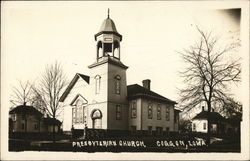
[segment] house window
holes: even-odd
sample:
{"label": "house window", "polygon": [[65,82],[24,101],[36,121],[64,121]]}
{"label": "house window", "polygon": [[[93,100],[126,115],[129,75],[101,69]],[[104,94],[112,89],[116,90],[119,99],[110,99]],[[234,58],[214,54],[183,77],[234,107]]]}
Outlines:
{"label": "house window", "polygon": [[156,131],[157,135],[161,135],[162,133],[162,129],[164,128],[160,127],[156,127]]}
{"label": "house window", "polygon": [[13,121],[16,121],[17,119],[17,114],[14,114],[13,117]]}
{"label": "house window", "polygon": [[148,134],[151,135],[152,135],[152,126],[148,126]]}
{"label": "house window", "polygon": [[206,124],[204,121],[203,126],[203,130],[206,130],[207,125]]}
{"label": "house window", "polygon": [[148,104],[148,119],[152,119],[153,116],[152,105],[150,101]]}
{"label": "house window", "polygon": [[131,126],[131,132],[133,135],[136,131],[136,126]]}
{"label": "house window", "polygon": [[25,124],[24,123],[20,124],[23,126],[21,127],[23,131],[25,127]]}
{"label": "house window", "polygon": [[157,109],[157,119],[160,120],[161,120],[161,108],[160,104],[158,104]]}
{"label": "house window", "polygon": [[101,77],[98,75],[96,75],[95,78],[95,93],[98,94],[100,93],[100,89]]}
{"label": "house window", "polygon": [[131,112],[131,116],[132,118],[136,118],[137,116],[137,108],[136,101],[133,101],[132,104]]}
{"label": "house window", "polygon": [[121,110],[122,112],[121,107],[120,105],[116,105],[116,120],[121,120],[122,117]]}
{"label": "house window", "polygon": [[196,131],[196,125],[197,124],[193,123],[193,131]]}
{"label": "house window", "polygon": [[166,120],[169,121],[170,119],[170,108],[168,107],[166,107]]}
{"label": "house window", "polygon": [[118,74],[116,77],[115,75],[115,92],[116,94],[120,94],[121,86],[121,78]]}
{"label": "house window", "polygon": [[38,126],[36,122],[34,125],[34,130],[37,130],[38,128]]}
{"label": "house window", "polygon": [[169,132],[169,127],[166,127],[166,133],[168,136]]}

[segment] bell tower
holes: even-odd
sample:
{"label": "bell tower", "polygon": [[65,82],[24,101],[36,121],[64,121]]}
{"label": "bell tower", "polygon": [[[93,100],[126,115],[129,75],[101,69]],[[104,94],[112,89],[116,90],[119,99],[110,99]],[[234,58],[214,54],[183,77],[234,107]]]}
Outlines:
{"label": "bell tower", "polygon": [[[110,17],[108,9],[108,14],[106,19],[103,22],[99,31],[94,36],[96,43],[96,61],[92,64],[88,66],[90,70],[90,93],[93,99],[89,101],[89,113],[93,113],[93,110],[98,110],[101,115],[101,121],[94,121],[96,119],[94,117],[92,118],[93,122],[89,122],[88,124],[93,126],[88,128],[93,128],[97,127],[101,129],[116,130],[128,130],[128,111],[127,90],[126,71],[128,67],[121,62],[121,57],[120,44],[122,40],[122,35],[118,33],[114,21]],[[98,122],[98,126],[96,126],[95,122]]]}
{"label": "bell tower", "polygon": [[108,11],[108,17],[104,20],[98,33],[96,34],[95,35],[95,39],[97,42],[96,49],[97,49],[96,53],[97,53],[96,59],[97,57],[97,62],[103,60],[104,57],[110,57],[113,59],[121,60],[120,59],[120,43],[122,40],[122,35],[119,34],[112,19],[110,19],[109,12],[109,8]]}

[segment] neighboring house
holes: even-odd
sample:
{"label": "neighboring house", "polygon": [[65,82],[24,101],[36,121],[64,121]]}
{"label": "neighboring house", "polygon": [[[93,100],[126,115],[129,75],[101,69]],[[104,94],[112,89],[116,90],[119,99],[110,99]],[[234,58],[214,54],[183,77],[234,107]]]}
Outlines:
{"label": "neighboring house", "polygon": [[178,131],[179,111],[174,109],[176,102],[151,91],[150,86],[150,80],[143,80],[143,87],[137,84],[127,86],[126,71],[128,67],[121,62],[120,42],[122,41],[122,36],[117,31],[114,22],[109,17],[104,20],[99,32],[95,36],[95,40],[97,41],[96,50],[96,61],[88,67],[91,71],[89,76],[77,73],[59,100],[63,103],[64,109],[63,131],[65,132],[73,130],[78,132],[79,130],[82,135],[85,128],[92,129],[97,129],[110,132],[133,131],[154,131],[158,133],[173,131]]}
{"label": "neighboring house", "polygon": [[61,123],[59,120],[51,118],[44,118],[42,113],[40,112],[32,106],[22,105],[20,105],[10,110],[9,115],[9,126],[10,132],[18,133],[16,132],[25,133],[42,133],[53,132],[53,131],[52,127],[54,122],[55,124],[55,131],[58,132],[60,127]]}
{"label": "neighboring house", "polygon": [[[222,116],[217,112],[210,112],[211,129],[211,133],[214,134],[239,134],[240,132],[240,125],[241,119],[239,118],[233,117],[235,118],[227,118],[227,119]],[[208,124],[207,120],[208,116],[208,111],[205,111],[203,107],[201,112],[195,116],[192,120],[192,131],[195,132],[207,133],[208,131]]]}
{"label": "neighboring house", "polygon": [[[206,111],[205,112],[204,107],[202,107],[202,111],[198,114],[192,119],[192,131],[195,132],[207,133],[208,131],[208,111]],[[225,120],[226,119],[219,114],[220,113],[215,112],[211,112],[209,113],[211,124],[211,133],[214,134],[220,134],[224,133],[225,129],[225,123],[224,125]]]}

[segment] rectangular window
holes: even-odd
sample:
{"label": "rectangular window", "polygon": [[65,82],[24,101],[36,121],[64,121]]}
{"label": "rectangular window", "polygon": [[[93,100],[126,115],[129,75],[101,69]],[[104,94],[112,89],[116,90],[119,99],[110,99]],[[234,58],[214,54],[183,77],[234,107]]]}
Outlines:
{"label": "rectangular window", "polygon": [[206,130],[206,126],[207,128],[205,121],[203,124],[203,130]]}
{"label": "rectangular window", "polygon": [[169,134],[169,127],[166,127],[166,134]]}
{"label": "rectangular window", "polygon": [[73,107],[72,110],[72,122],[73,124],[76,123],[76,107]]}
{"label": "rectangular window", "polygon": [[131,132],[133,135],[136,131],[136,126],[131,126]]}
{"label": "rectangular window", "polygon": [[136,101],[132,101],[131,115],[132,118],[136,118],[137,116],[137,108]]}
{"label": "rectangular window", "polygon": [[166,120],[169,121],[170,119],[170,108],[168,107],[166,107]]}
{"label": "rectangular window", "polygon": [[13,117],[13,121],[16,121],[17,119],[17,114],[14,114]]}
{"label": "rectangular window", "polygon": [[196,131],[196,125],[197,124],[193,123],[193,131]]}
{"label": "rectangular window", "polygon": [[158,104],[157,109],[157,119],[160,120],[161,120],[161,108],[160,104]]}
{"label": "rectangular window", "polygon": [[122,118],[122,113],[121,110],[122,112],[121,107],[120,105],[116,105],[116,120],[121,120]]}
{"label": "rectangular window", "polygon": [[148,134],[151,135],[152,135],[152,126],[148,126]]}
{"label": "rectangular window", "polygon": [[38,126],[36,122],[34,125],[34,130],[37,130],[38,128]]}
{"label": "rectangular window", "polygon": [[160,127],[156,127],[156,131],[157,135],[161,135],[162,133],[162,129],[164,128]]}
{"label": "rectangular window", "polygon": [[22,124],[22,130],[26,129],[25,128],[25,124],[23,122]]}
{"label": "rectangular window", "polygon": [[148,104],[148,119],[152,119],[153,116],[152,105],[150,101]]}

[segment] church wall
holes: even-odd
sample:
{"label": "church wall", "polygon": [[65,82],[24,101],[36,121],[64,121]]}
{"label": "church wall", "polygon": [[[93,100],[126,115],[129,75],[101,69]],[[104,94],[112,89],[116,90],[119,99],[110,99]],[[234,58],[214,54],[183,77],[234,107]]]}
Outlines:
{"label": "church wall", "polygon": [[[174,106],[170,104],[154,101],[150,101],[152,105],[153,114],[152,119],[149,119],[148,116],[148,102],[150,102],[146,99],[142,99],[142,129],[144,130],[148,130],[148,126],[152,126],[152,130],[156,130],[156,127],[162,127],[164,132],[168,126],[169,130],[170,131],[174,131]],[[157,107],[159,103],[161,107],[161,118],[159,121],[157,118]],[[166,110],[167,106],[170,107],[169,122],[166,118]]]}
{"label": "church wall", "polygon": [[89,102],[90,98],[91,98],[90,89],[88,83],[83,80],[84,79],[79,78],[77,82],[76,82],[74,86],[71,90],[70,92],[62,104],[63,104],[64,108],[63,125],[63,131],[71,131],[72,125],[72,106],[70,105],[77,95],[79,94],[83,97]]}
{"label": "church wall", "polygon": [[[126,104],[117,103],[109,102],[108,105],[108,129],[117,130],[128,130],[128,105]],[[121,107],[121,119],[117,119],[116,116],[116,105],[120,105]]]}
{"label": "church wall", "polygon": [[[108,76],[107,74],[108,70],[108,66],[106,62],[105,64],[104,64],[91,68],[90,78],[90,82],[89,86],[90,90],[88,94],[90,98],[89,101],[90,99],[89,103],[93,103],[106,102],[107,100],[107,92]],[[97,94],[96,95],[95,86],[96,81],[95,78],[98,74],[101,78],[100,88],[100,92]]]}
{"label": "church wall", "polygon": [[[126,73],[126,69],[124,69],[120,67],[110,64],[108,66],[108,74],[109,72],[108,78],[109,82],[108,83],[108,101],[111,102],[116,102],[123,103],[127,104],[127,90]],[[115,78],[118,74],[121,78],[121,83],[120,94],[116,94],[115,87],[116,80]]]}
{"label": "church wall", "polygon": [[[129,130],[131,130],[131,126],[136,126],[136,130],[141,130],[141,106],[142,100],[143,99],[139,98],[137,99],[136,99],[129,101],[129,116],[128,114],[129,118],[128,116],[129,124]],[[132,118],[132,113],[131,115],[132,109],[132,105],[133,101],[136,101],[137,110],[136,111],[136,117],[134,118]]]}
{"label": "church wall", "polygon": [[93,128],[93,121],[91,117],[92,112],[97,109],[99,109],[100,110],[102,114],[101,123],[101,129],[107,129],[107,114],[108,116],[107,111],[107,102],[102,102],[104,103],[96,103],[90,104],[87,108],[88,112],[87,110],[87,124],[88,128]]}

